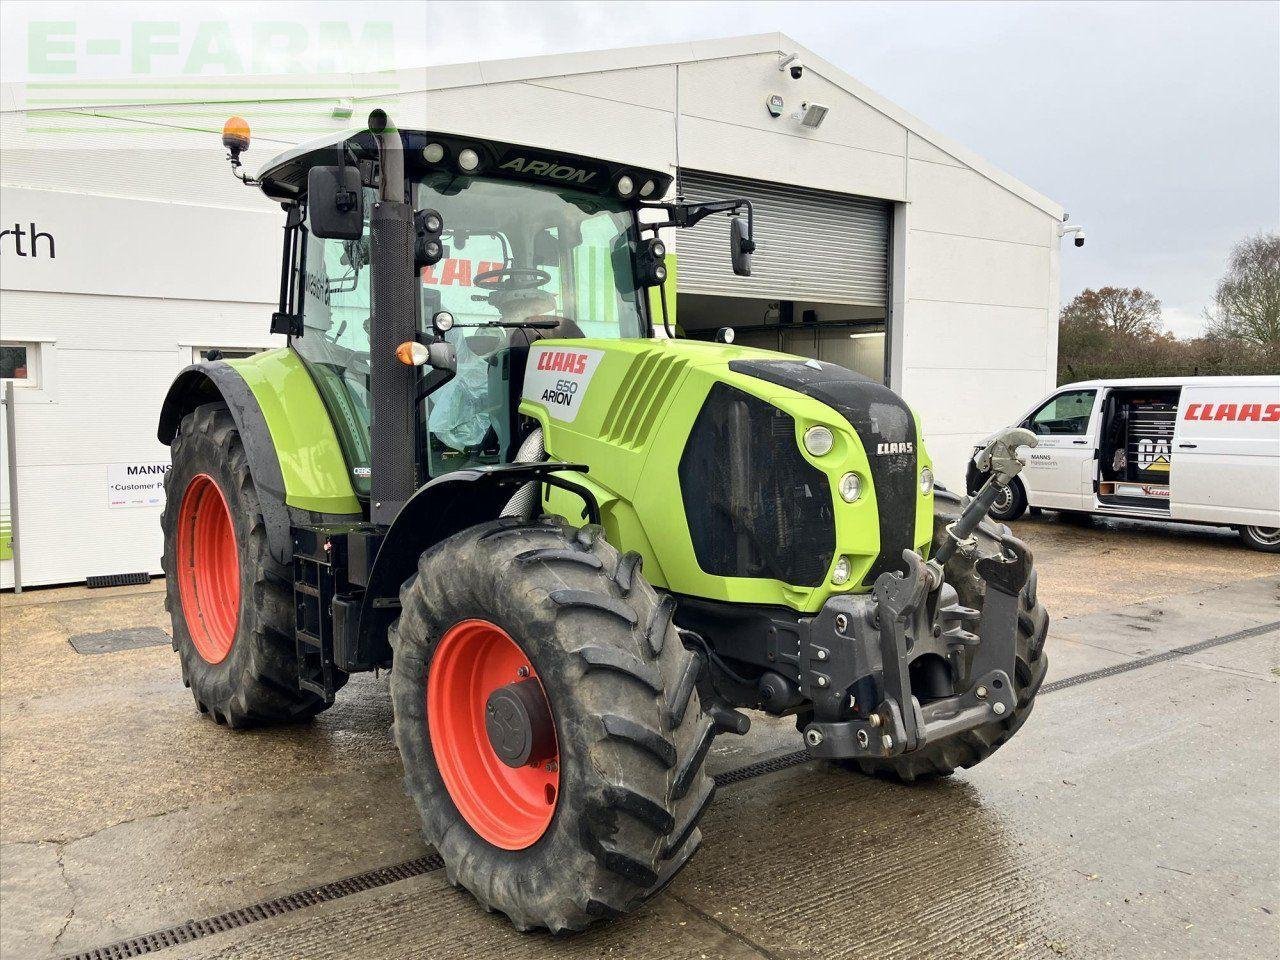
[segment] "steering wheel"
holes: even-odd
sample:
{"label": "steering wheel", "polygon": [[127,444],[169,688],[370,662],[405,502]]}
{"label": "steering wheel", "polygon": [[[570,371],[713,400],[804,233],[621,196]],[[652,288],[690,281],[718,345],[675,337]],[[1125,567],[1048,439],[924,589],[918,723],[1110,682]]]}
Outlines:
{"label": "steering wheel", "polygon": [[498,269],[490,270],[476,274],[472,280],[473,286],[488,290],[517,290],[536,289],[551,282],[551,275],[543,270],[535,268],[505,266]]}

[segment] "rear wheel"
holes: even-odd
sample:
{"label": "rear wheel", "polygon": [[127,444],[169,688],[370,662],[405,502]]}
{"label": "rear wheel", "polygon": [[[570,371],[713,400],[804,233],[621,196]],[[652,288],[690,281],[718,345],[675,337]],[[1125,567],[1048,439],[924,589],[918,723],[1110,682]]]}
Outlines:
{"label": "rear wheel", "polygon": [[519,929],[579,930],[601,917],[632,910],[662,888],[687,861],[701,841],[698,823],[715,789],[703,766],[714,733],[711,720],[702,713],[695,688],[699,662],[683,646],[671,621],[673,606],[642,579],[636,554],[620,555],[590,527],[578,532],[557,520],[523,521],[505,517],[460,533],[423,554],[416,575],[401,591],[402,613],[391,632],[394,657],[391,683],[396,738],[404,763],[406,787],[418,807],[426,837],[442,856],[451,882],[466,888],[487,908],[503,911]]}
{"label": "rear wheel", "polygon": [[205,404],[185,417],[172,444],[172,468],[165,478],[166,506],[161,520],[166,544],[162,562],[167,582],[166,606],[171,616],[174,650],[179,654],[184,683],[191,688],[198,708],[219,723],[235,727],[308,718],[326,707],[323,700],[298,688],[293,631],[292,579],[288,568],[273,561],[268,550],[258,496],[235,421],[224,403]]}
{"label": "rear wheel", "polygon": [[[912,752],[888,759],[860,759],[853,762],[861,772],[905,781],[950,775],[955,769],[971,767],[984,760],[1015,735],[1028,718],[1048,667],[1044,650],[1049,620],[1047,612],[1037,597],[1037,574],[1033,568],[1020,597],[1014,679],[1018,702],[1013,712],[1003,720],[964,732]],[[983,582],[977,577],[974,561],[958,551],[945,567],[946,580],[956,587],[961,605],[981,609],[983,603]],[[962,511],[959,497],[944,491],[935,494],[935,551],[946,535],[945,527],[957,519]],[[1003,539],[1009,535],[1007,529],[985,521],[974,534],[982,556],[999,553]]]}
{"label": "rear wheel", "polygon": [[1258,526],[1241,526],[1239,532],[1243,543],[1250,548],[1258,551],[1272,553],[1280,553],[1280,528],[1270,528]]}

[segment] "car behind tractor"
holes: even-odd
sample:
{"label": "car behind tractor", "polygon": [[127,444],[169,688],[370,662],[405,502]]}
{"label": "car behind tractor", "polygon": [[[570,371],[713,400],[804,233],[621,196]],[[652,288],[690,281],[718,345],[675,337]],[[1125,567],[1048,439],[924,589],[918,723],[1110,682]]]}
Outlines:
{"label": "car behind tractor", "polygon": [[672,179],[651,169],[478,138],[398,129],[378,110],[364,131],[286,152],[253,178],[239,164],[250,135],[240,120],[223,137],[238,176],[284,208],[280,300],[270,324],[289,346],[244,359],[198,363],[179,374],[161,409],[159,438],[173,449],[163,524],[174,646],[200,711],[232,728],[305,719],[327,708],[352,672],[387,669],[406,786],[452,880],[523,929],[576,930],[644,903],[685,865],[701,841],[699,823],[715,791],[705,763],[714,736],[748,732],[746,708],[794,718],[812,756],[911,782],[983,761],[1024,724],[1046,671],[1046,621],[1028,548],[983,516],[1021,466],[1016,447],[1036,440],[1021,430],[1000,435],[982,454],[988,482],[968,504],[937,488],[914,413],[892,390],[832,364],[730,345],[650,335],[655,325],[668,329],[665,248],[658,232],[728,213],[734,272],[750,272],[753,212],[746,201],[666,202]]}

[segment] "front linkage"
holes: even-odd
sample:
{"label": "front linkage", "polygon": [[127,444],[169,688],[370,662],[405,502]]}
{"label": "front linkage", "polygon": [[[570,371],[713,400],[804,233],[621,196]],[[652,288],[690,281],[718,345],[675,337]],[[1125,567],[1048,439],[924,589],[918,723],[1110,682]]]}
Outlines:
{"label": "front linkage", "polygon": [[[1017,427],[1001,434],[978,457],[981,469],[991,471],[988,481],[955,521],[946,526],[944,540],[929,561],[910,549],[903,552],[907,573],[886,572],[876,580],[871,596],[834,596],[801,634],[801,691],[813,704],[813,719],[804,726],[805,743],[812,756],[825,759],[893,758],[1009,717],[1018,706],[1018,692],[1014,682],[1021,594],[1031,571],[1031,555],[1014,537],[1002,537],[999,552],[979,557],[974,533],[1001,491],[1026,464],[1016,455],[1018,446],[1036,446],[1036,435]],[[981,610],[962,604],[956,587],[944,580],[944,567],[957,553],[972,560],[974,574],[984,585]]]}

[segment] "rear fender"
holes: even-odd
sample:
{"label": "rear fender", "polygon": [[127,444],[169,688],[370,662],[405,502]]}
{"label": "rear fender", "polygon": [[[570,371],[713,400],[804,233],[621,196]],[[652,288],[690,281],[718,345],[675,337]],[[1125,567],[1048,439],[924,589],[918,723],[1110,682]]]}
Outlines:
{"label": "rear fender", "polygon": [[269,549],[275,562],[287,565],[292,561],[292,543],[284,480],[279,460],[262,410],[245,380],[224,361],[200,362],[184,369],[172,383],[162,405],[157,435],[162,444],[171,445],[184,418],[199,406],[210,403],[222,402],[226,404],[239,431],[263,515]]}
{"label": "rear fender", "polygon": [[348,476],[346,462],[327,411],[309,372],[294,351],[285,348],[230,362],[216,361],[196,364],[182,371],[171,386],[161,409],[157,438],[170,445],[184,417],[202,403],[225,402],[239,430],[266,522],[268,542],[273,558],[287,565],[292,555],[291,510],[305,512],[304,519],[362,519],[362,509]]}

